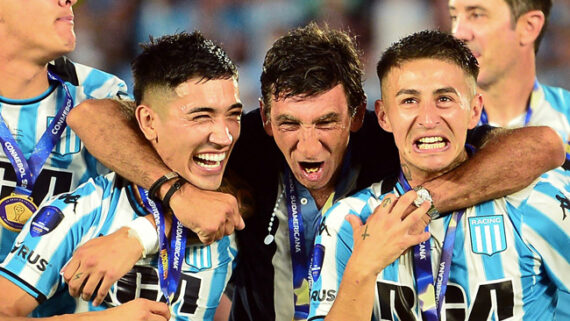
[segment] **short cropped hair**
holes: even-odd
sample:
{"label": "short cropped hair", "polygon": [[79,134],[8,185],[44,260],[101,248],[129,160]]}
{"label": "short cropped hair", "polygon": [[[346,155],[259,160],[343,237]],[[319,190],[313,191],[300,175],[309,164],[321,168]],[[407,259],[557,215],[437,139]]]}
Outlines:
{"label": "short cropped hair", "polygon": [[183,32],[172,35],[168,35],[155,39],[151,37],[150,42],[141,45],[144,51],[135,58],[131,64],[134,80],[134,96],[136,104],[140,104],[149,88],[155,87],[174,88],[192,78],[202,80],[238,78],[237,68],[222,48],[205,38],[200,32],[196,31],[190,34]]}
{"label": "short cropped hair", "polygon": [[537,52],[545,31],[548,24],[549,16],[552,5],[552,0],[504,0],[508,5],[510,9],[513,24],[516,24],[517,20],[524,14],[530,11],[534,10],[538,10],[542,11],[545,17],[545,22],[543,27],[534,43],[535,52]]}
{"label": "short cropped hair", "polygon": [[270,112],[272,99],[285,99],[298,96],[302,98],[314,97],[331,89],[337,85],[342,84],[347,100],[349,110],[353,116],[357,108],[366,98],[362,85],[363,68],[355,41],[348,33],[338,30],[329,29],[327,25],[320,27],[313,22],[304,27],[294,29],[276,41],[266,54],[260,79],[262,97],[268,116]]}
{"label": "short cropped hair", "polygon": [[476,82],[479,71],[479,66],[476,59],[464,43],[451,35],[438,31],[425,30],[408,36],[391,45],[383,54],[377,65],[377,74],[381,84],[384,79],[392,68],[399,67],[407,61],[425,58],[430,58],[437,59],[456,64],[468,75],[472,76]]}

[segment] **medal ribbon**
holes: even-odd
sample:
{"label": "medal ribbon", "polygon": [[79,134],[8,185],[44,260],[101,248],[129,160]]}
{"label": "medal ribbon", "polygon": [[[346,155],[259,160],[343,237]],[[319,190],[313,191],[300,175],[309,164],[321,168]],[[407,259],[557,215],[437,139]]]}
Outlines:
{"label": "medal ribbon", "polygon": [[[532,116],[532,109],[529,100],[529,103],[527,107],[523,127],[525,127],[529,124],[531,116]],[[488,117],[488,116],[484,108],[483,107],[481,114],[480,122],[485,125],[489,124]],[[539,87],[538,81],[535,79],[534,85],[533,87],[533,91],[537,90]]]}
{"label": "medal ribbon", "polygon": [[[284,172],[285,186],[285,192],[287,204],[289,234],[293,273],[293,289],[300,288],[304,281],[308,282],[308,276],[309,272],[307,256],[305,252],[305,245],[303,219],[301,213],[301,208],[298,201],[299,200],[296,189],[295,183],[289,169]],[[297,305],[297,301],[294,293],[295,311],[294,319],[305,319],[308,317],[309,305]]]}
{"label": "medal ribbon", "polygon": [[172,306],[172,301],[180,280],[181,270],[184,252],[186,247],[187,231],[180,221],[172,214],[172,226],[175,228],[171,230],[170,246],[165,231],[165,223],[164,212],[161,205],[155,202],[148,197],[148,191],[140,187],[137,187],[145,208],[153,214],[157,228],[157,232],[159,236],[159,251],[158,266],[160,286],[168,304]]}
{"label": "medal ribbon", "polygon": [[55,117],[50,123],[48,127],[41,137],[28,160],[27,160],[7,126],[3,118],[0,115],[0,142],[7,158],[9,159],[16,173],[17,183],[16,194],[30,195],[36,180],[51,151],[59,140],[63,132],[67,126],[66,118],[74,104],[70,91],[62,79],[48,71],[48,78],[61,84],[65,92],[65,100],[62,108],[60,108]]}
{"label": "medal ribbon", "polygon": [[[431,261],[431,250],[430,239],[415,246],[414,247],[414,269],[419,303],[423,319],[429,321],[437,321],[439,318],[448,283],[457,225],[464,213],[464,209],[458,212],[454,212],[447,229],[444,240],[438,272],[437,282],[434,284]],[[398,180],[406,192],[412,189],[401,171]],[[429,225],[427,225],[425,231],[429,231]]]}

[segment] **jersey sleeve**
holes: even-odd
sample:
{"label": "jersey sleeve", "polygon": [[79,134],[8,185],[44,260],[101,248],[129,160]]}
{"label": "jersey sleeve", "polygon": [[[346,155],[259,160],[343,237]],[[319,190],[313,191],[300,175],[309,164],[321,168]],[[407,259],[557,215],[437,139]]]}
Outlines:
{"label": "jersey sleeve", "polygon": [[556,169],[545,174],[539,179],[526,200],[522,202],[520,206],[522,226],[522,237],[526,244],[541,257],[543,266],[548,277],[561,291],[569,292],[570,284],[570,253],[568,249],[570,245],[570,176],[568,172],[561,169]]}
{"label": "jersey sleeve", "polygon": [[360,192],[354,196],[342,200],[337,203],[327,212],[323,218],[322,226],[320,234],[316,237],[311,269],[311,273],[313,280],[310,298],[310,305],[309,320],[323,320],[332,307],[338,292],[345,268],[352,253],[353,243],[353,231],[351,225],[345,218],[348,214],[353,214],[359,216],[364,223],[372,211],[368,201],[370,194],[365,192]]}
{"label": "jersey sleeve", "polygon": [[90,180],[72,192],[55,196],[44,202],[39,209],[28,221],[18,236],[6,260],[0,264],[0,275],[6,278],[24,290],[36,299],[40,304],[65,286],[63,278],[60,271],[72,256],[74,250],[81,244],[88,239],[98,235],[97,227],[101,219],[102,203],[105,187],[110,182],[104,177],[99,177],[95,180]]}

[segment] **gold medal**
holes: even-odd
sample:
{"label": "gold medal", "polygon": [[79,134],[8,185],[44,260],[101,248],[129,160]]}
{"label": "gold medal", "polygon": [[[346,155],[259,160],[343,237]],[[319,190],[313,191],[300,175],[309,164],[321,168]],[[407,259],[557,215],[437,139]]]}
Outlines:
{"label": "gold medal", "polygon": [[37,207],[33,202],[32,198],[28,196],[13,193],[10,195],[0,200],[0,224],[7,229],[15,232],[19,232],[27,221],[37,209]]}

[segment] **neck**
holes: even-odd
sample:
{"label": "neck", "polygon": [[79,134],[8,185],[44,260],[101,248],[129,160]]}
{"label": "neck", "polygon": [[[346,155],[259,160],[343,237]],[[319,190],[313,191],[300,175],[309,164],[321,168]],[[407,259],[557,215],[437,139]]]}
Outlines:
{"label": "neck", "polygon": [[314,200],[316,205],[319,210],[322,209],[326,202],[330,196],[334,191],[334,186],[332,187],[327,187],[317,190],[310,190],[310,193]]}
{"label": "neck", "polygon": [[511,121],[522,114],[526,111],[536,76],[535,67],[534,54],[531,59],[525,59],[525,63],[521,66],[517,68],[513,68],[512,72],[508,73],[493,83],[488,85],[480,86],[479,89],[483,97],[484,105],[489,121],[504,127]]}
{"label": "neck", "polygon": [[464,162],[468,159],[468,154],[464,149],[459,156],[452,162],[446,167],[440,170],[435,171],[425,170],[410,164],[400,156],[400,160],[401,164],[401,169],[407,181],[411,188],[414,188],[423,184],[446,173],[451,171]]}
{"label": "neck", "polygon": [[0,53],[0,96],[12,99],[26,99],[35,97],[46,91],[49,87],[49,82],[47,76],[47,63],[39,63],[25,57],[26,56],[11,55],[8,53]]}

